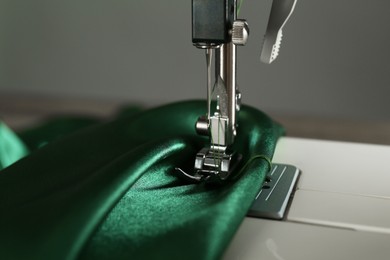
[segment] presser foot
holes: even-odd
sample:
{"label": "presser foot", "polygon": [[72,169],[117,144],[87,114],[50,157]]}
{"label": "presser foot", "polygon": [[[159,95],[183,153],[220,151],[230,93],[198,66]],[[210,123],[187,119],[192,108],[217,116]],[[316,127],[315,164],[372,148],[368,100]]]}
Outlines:
{"label": "presser foot", "polygon": [[195,161],[194,169],[192,174],[187,173],[180,168],[176,168],[180,176],[178,176],[192,182],[203,182],[220,183],[226,181],[242,159],[241,155],[235,152],[228,152],[216,151],[212,149],[208,148],[203,148],[197,153]]}

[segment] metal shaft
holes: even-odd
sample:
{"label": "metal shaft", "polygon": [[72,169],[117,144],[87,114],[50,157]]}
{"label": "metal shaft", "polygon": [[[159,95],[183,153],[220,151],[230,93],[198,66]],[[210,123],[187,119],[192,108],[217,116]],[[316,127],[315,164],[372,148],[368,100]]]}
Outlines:
{"label": "metal shaft", "polygon": [[227,97],[227,113],[226,115],[229,119],[227,133],[228,140],[228,144],[232,144],[234,140],[236,123],[236,86],[236,46],[232,43],[228,43],[223,45],[217,50],[216,61],[216,72],[223,81],[226,89]]}
{"label": "metal shaft", "polygon": [[236,47],[233,43],[229,43],[225,45],[224,54],[226,62],[225,68],[226,66],[226,77],[225,81],[227,90],[228,98],[228,111],[229,125],[229,129],[231,129],[231,135],[229,139],[231,139],[233,143],[234,134],[236,123]]}

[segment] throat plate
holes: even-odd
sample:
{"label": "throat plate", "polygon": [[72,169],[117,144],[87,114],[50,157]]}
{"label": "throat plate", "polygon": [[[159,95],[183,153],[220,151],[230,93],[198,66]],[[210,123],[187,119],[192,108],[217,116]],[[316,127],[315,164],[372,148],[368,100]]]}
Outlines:
{"label": "throat plate", "polygon": [[300,172],[300,170],[294,166],[281,164],[274,164],[269,174],[266,178],[266,180],[256,197],[247,215],[248,216],[253,217],[275,219],[282,220],[285,216],[289,200],[294,195],[295,188]]}

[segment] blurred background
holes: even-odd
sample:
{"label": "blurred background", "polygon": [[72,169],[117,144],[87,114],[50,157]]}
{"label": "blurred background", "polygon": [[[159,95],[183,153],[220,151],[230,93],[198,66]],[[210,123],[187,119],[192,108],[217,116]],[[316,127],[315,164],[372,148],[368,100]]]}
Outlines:
{"label": "blurred background", "polygon": [[[191,41],[191,0],[145,0],[139,1],[125,0],[0,0],[0,118],[17,130],[36,123],[50,115],[61,113],[90,114],[105,117],[112,115],[122,104],[139,104],[148,107],[180,100],[206,98],[206,65],[204,52],[193,47]],[[239,17],[247,19],[251,32],[248,44],[238,49],[238,81],[243,97],[243,102],[261,109],[286,126],[289,136],[293,136],[386,144],[390,144],[389,94],[390,78],[390,33],[388,29],[390,2],[383,0],[299,0],[294,13],[285,28],[279,58],[271,65],[262,64],[259,59],[262,41],[271,7],[272,0],[244,0]]]}

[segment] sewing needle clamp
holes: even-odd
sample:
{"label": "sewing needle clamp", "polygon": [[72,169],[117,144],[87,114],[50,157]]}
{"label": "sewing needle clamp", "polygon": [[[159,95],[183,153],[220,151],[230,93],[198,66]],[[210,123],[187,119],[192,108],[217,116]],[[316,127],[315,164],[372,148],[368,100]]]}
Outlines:
{"label": "sewing needle clamp", "polygon": [[[242,19],[237,19],[237,0],[192,0],[192,42],[197,48],[205,50],[207,70],[207,113],[199,118],[195,125],[195,130],[199,135],[208,136],[210,141],[209,145],[201,149],[196,155],[193,172],[189,173],[177,168],[179,175],[191,181],[200,182],[204,181],[219,182],[227,180],[240,161],[242,156],[231,148],[237,133],[237,116],[240,109],[241,97],[236,78],[237,62],[237,46],[245,45],[249,36],[249,28],[247,22]],[[265,38],[261,60],[266,63],[271,63],[276,57],[278,53],[281,39],[281,30],[293,10],[296,0],[274,0]],[[215,58],[213,70],[213,58]]]}

